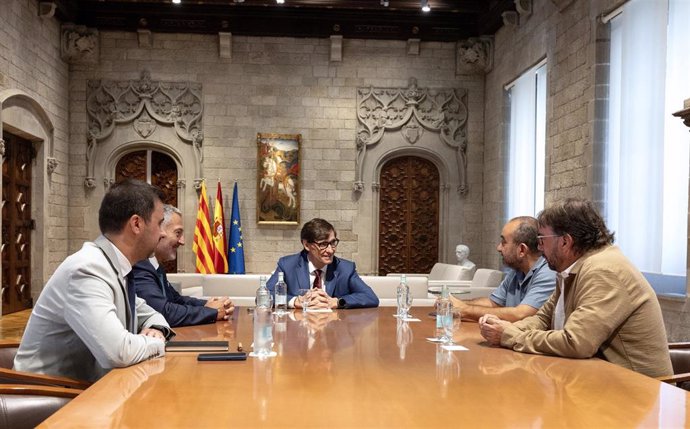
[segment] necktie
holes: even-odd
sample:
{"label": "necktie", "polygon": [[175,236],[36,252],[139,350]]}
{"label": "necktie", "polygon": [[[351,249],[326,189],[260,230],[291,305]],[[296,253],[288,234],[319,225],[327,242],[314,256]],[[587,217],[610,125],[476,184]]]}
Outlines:
{"label": "necktie", "polygon": [[322,288],[322,284],[321,277],[322,272],[320,269],[316,269],[314,273],[315,273],[315,279],[313,284],[313,288],[316,289],[320,289]]}
{"label": "necktie", "polygon": [[137,333],[136,314],[135,297],[136,297],[134,276],[131,270],[130,273],[126,276],[127,282],[127,288],[128,302],[130,310],[130,322],[129,331],[135,334]]}
{"label": "necktie", "polygon": [[163,295],[163,296],[167,298],[166,288],[167,284],[167,281],[165,273],[161,265],[156,270],[159,278]]}

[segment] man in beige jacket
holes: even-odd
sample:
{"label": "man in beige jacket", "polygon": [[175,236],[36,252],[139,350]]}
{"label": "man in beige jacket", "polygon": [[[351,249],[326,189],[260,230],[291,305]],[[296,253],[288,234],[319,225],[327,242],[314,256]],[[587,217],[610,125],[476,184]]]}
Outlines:
{"label": "man in beige jacket", "polygon": [[578,199],[569,199],[544,210],[539,216],[539,245],[551,269],[558,271],[556,291],[535,315],[518,322],[510,323],[492,315],[483,316],[480,320],[481,333],[488,342],[521,352],[576,358],[598,357],[637,372],[654,377],[670,375],[672,371],[661,310],[654,291],[644,277],[612,242],[614,237],[591,202]]}

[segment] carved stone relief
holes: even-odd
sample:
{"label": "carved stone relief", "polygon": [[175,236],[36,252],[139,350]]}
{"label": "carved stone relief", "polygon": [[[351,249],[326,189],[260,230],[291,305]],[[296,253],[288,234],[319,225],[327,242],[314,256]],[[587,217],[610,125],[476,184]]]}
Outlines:
{"label": "carved stone relief", "polygon": [[501,14],[504,26],[505,26],[509,28],[517,28],[519,25],[519,16],[517,12],[515,11],[506,11]]}
{"label": "carved stone relief", "polygon": [[46,19],[51,18],[55,15],[55,12],[57,8],[57,3],[54,1],[43,1],[38,3],[38,15],[42,18]]}
{"label": "carved stone relief", "polygon": [[561,13],[566,7],[573,3],[573,0],[551,0],[551,1],[558,9]]}
{"label": "carved stone relief", "polygon": [[203,139],[202,122],[203,109],[201,84],[188,82],[174,82],[152,81],[148,72],[143,71],[140,80],[120,81],[98,80],[88,81],[87,96],[88,129],[86,158],[87,162],[87,176],[84,183],[86,188],[93,188],[95,184],[94,164],[99,143],[111,135],[117,125],[126,125],[131,123],[137,134],[146,139],[155,131],[158,124],[172,126],[181,140],[192,145],[195,159],[195,172],[194,187],[199,189],[201,181],[201,165],[203,161],[202,146]]}
{"label": "carved stone relief", "polygon": [[153,45],[153,36],[151,31],[146,29],[138,29],[137,32],[138,39],[138,43],[140,48],[151,48]]}
{"label": "carved stone relief", "polygon": [[61,58],[71,63],[97,63],[99,58],[98,30],[79,25],[67,24],[62,26],[61,30]]}
{"label": "carved stone relief", "polygon": [[400,131],[407,143],[411,145],[415,144],[425,132],[438,133],[440,140],[455,151],[459,181],[458,192],[461,196],[467,193],[467,138],[466,131],[468,114],[467,101],[467,91],[463,89],[438,89],[418,88],[416,79],[411,78],[409,88],[357,88],[357,124],[356,146],[357,150],[355,180],[353,190],[357,193],[364,192],[363,169],[368,150],[380,142],[386,132]]}
{"label": "carved stone relief", "polygon": [[524,18],[525,19],[529,17],[532,13],[533,7],[533,0],[514,0],[514,2],[516,9],[520,16],[522,23]]}
{"label": "carved stone relief", "polygon": [[483,74],[491,71],[493,64],[493,39],[489,36],[482,36],[477,38],[471,38],[457,42],[456,63],[456,75],[467,74]]}
{"label": "carved stone relief", "polygon": [[232,34],[229,32],[219,32],[219,57],[221,58],[232,59]]}
{"label": "carved stone relief", "polygon": [[134,122],[133,126],[135,130],[142,138],[146,139],[155,131],[156,127],[156,123],[150,116],[146,111],[143,111],[139,117]]}
{"label": "carved stone relief", "polygon": [[342,57],[343,37],[342,35],[333,35],[329,37],[331,42],[330,51],[330,61],[338,62],[342,61]]}
{"label": "carved stone relief", "polygon": [[52,157],[48,157],[47,160],[47,172],[50,176],[55,171],[58,165],[58,161],[56,158]]}

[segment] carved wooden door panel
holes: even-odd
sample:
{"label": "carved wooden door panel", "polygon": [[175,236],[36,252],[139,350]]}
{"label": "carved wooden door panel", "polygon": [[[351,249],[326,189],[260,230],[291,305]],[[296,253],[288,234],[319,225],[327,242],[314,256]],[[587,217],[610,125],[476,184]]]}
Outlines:
{"label": "carved wooden door panel", "polygon": [[2,242],[1,246],[2,262],[2,315],[26,309],[32,307],[31,288],[31,233],[34,228],[34,222],[31,218],[32,162],[36,155],[31,142],[9,134],[5,134],[5,156],[2,168],[3,173],[2,194]]}
{"label": "carved wooden door panel", "polygon": [[[178,175],[177,166],[174,160],[166,154],[161,152],[150,150],[139,150],[141,151],[131,152],[122,157],[117,163],[115,175],[117,181],[129,178],[147,181],[153,185],[158,187],[164,192],[164,197],[163,202],[177,207],[177,187]],[[177,261],[173,260],[162,264],[167,273],[172,273],[177,272]]]}
{"label": "carved wooden door panel", "polygon": [[380,176],[379,227],[379,275],[385,275],[391,272],[404,273],[429,273],[434,264],[438,262],[439,176],[436,166],[431,162],[419,157],[408,156],[393,159],[384,165]]}

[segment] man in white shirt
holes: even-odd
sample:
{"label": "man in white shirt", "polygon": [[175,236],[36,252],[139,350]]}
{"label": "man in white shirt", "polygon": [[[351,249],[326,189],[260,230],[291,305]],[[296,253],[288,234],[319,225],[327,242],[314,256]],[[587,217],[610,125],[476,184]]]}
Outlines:
{"label": "man in white shirt", "polygon": [[165,354],[165,341],[173,334],[164,318],[135,295],[131,272],[133,264],[151,255],[162,236],[163,207],[161,191],[142,181],[126,180],[110,187],[102,201],[99,213],[99,225],[102,235],[93,242],[86,242],[81,250],[70,256],[59,266],[42,291],[33,309],[14,362],[15,370],[62,376],[94,382],[112,368],[127,366]]}

